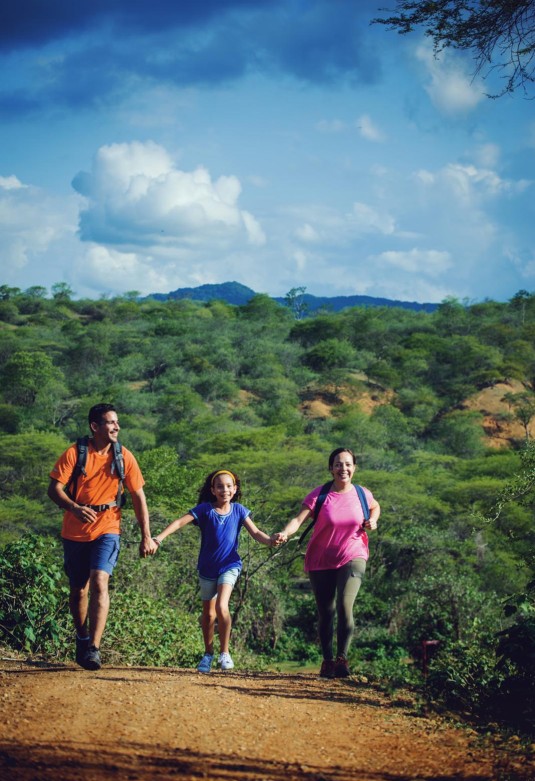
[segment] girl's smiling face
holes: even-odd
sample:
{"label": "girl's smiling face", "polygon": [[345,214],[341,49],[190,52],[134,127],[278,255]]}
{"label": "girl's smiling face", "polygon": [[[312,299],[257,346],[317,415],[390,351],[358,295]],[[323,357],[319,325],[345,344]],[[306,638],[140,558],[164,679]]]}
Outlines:
{"label": "girl's smiling face", "polygon": [[231,475],[226,473],[215,476],[211,489],[213,494],[216,498],[217,502],[221,504],[232,501],[237,489],[237,487]]}

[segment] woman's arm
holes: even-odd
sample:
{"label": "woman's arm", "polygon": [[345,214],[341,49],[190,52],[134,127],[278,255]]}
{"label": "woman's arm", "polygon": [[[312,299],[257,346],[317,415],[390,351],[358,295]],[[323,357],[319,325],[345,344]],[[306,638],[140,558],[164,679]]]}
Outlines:
{"label": "woman's arm", "polygon": [[377,529],[377,522],[380,516],[381,509],[379,504],[377,501],[373,500],[369,507],[370,511],[370,516],[368,520],[364,522],[364,527],[367,529],[373,530]]}
{"label": "woman's arm", "polygon": [[283,529],[281,533],[286,539],[290,536],[297,532],[302,524],[312,515],[312,511],[304,505],[302,505],[301,509],[297,516],[290,520]]}

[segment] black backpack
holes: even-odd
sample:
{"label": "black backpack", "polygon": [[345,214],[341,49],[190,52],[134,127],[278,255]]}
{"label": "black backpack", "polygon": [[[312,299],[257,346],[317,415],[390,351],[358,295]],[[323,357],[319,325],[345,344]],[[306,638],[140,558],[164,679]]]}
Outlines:
{"label": "black backpack", "polygon": [[[298,545],[300,545],[313,527],[318,517],[321,508],[327,496],[333,485],[333,481],[330,481],[322,486],[322,487],[314,508],[313,517],[312,521],[301,535],[298,541]],[[362,508],[365,522],[370,518],[370,512],[364,490],[360,485],[353,484],[359,498]]]}
{"label": "black backpack", "polygon": [[[76,502],[77,482],[80,474],[86,476],[85,466],[87,461],[89,442],[89,436],[85,436],[77,439],[77,462],[65,490],[68,495]],[[122,451],[122,446],[118,441],[112,444],[113,459],[112,468],[112,474],[115,472],[119,479],[116,500],[116,504],[119,508],[123,507],[126,501],[126,496],[123,489],[123,484],[125,477],[124,459]]]}

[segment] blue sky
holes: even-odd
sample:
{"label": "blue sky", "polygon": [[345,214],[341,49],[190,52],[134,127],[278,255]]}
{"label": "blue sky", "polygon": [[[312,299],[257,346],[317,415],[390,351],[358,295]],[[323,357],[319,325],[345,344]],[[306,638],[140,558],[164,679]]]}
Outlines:
{"label": "blue sky", "polygon": [[67,282],[78,297],[97,298],[136,290],[144,294],[233,280],[278,297],[298,286],[315,295],[367,295],[422,302],[438,302],[449,296],[469,301],[508,300],[520,289],[535,291],[535,105],[520,93],[494,100],[486,97],[500,82],[472,78],[473,62],[452,49],[438,59],[419,32],[404,37],[368,22],[387,4],[378,0],[93,0],[90,4],[48,0],[20,0],[4,9],[0,37],[0,244],[3,284],[21,288]]}

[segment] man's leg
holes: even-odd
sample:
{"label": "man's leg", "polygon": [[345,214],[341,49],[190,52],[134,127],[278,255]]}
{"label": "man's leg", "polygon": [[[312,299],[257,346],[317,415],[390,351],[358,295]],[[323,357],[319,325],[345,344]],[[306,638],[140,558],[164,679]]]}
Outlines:
{"label": "man's leg", "polygon": [[106,572],[102,570],[91,570],[89,588],[90,593],[89,602],[89,626],[90,644],[94,647],[99,648],[106,624],[109,611],[109,607],[110,601],[108,588],[110,575]]}
{"label": "man's leg", "polygon": [[83,638],[88,636],[87,626],[88,624],[88,609],[89,579],[84,586],[70,585],[69,604],[70,611],[78,637]]}

